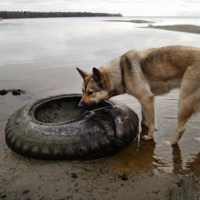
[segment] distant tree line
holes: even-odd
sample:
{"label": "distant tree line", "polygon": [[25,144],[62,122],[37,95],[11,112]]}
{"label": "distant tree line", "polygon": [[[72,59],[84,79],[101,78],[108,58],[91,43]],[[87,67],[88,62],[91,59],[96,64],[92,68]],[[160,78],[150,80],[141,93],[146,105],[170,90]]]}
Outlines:
{"label": "distant tree line", "polygon": [[39,12],[21,11],[0,11],[0,18],[6,19],[13,18],[41,18],[58,17],[122,17],[122,16],[119,12],[119,14],[99,13],[81,12]]}

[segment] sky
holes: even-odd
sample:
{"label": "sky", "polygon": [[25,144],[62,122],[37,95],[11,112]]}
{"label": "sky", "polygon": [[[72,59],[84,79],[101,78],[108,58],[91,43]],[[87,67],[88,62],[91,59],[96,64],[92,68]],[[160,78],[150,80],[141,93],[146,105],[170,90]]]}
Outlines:
{"label": "sky", "polygon": [[124,16],[200,16],[200,10],[199,12],[200,4],[200,0],[0,0],[0,11],[26,11],[49,12],[59,12],[57,11],[64,12],[92,12],[113,13],[120,13]]}

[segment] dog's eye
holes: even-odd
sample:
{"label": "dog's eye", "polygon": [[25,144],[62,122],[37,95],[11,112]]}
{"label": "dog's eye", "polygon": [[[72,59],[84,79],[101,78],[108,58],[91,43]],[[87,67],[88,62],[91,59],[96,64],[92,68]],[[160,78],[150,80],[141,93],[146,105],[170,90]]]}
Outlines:
{"label": "dog's eye", "polygon": [[91,96],[93,93],[93,91],[88,91],[88,95]]}

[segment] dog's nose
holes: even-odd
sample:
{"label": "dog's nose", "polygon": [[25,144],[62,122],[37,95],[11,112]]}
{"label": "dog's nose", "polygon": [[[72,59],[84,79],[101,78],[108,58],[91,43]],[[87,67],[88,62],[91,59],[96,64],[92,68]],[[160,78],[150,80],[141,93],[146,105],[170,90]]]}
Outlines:
{"label": "dog's nose", "polygon": [[78,107],[83,108],[84,108],[84,104],[82,102],[78,104]]}

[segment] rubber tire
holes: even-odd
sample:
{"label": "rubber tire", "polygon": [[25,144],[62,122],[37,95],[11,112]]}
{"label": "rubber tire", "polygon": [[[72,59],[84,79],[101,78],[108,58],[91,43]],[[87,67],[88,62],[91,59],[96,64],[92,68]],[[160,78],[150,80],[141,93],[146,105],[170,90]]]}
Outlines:
{"label": "rubber tire", "polygon": [[[90,112],[86,111],[79,117],[75,119],[63,122],[55,123],[44,123],[35,119],[34,114],[39,107],[48,102],[64,98],[77,98],[81,99],[82,95],[80,94],[66,94],[60,95],[37,100],[31,103],[29,103],[14,113],[8,121],[5,130],[5,137],[7,145],[16,153],[30,158],[52,160],[60,160],[64,159],[71,160],[87,160],[99,158],[112,155],[127,146],[134,141],[138,133],[138,117],[136,113],[127,106],[119,102],[109,101],[103,102],[107,107],[99,110]],[[103,120],[106,115],[107,117],[107,121]]]}

